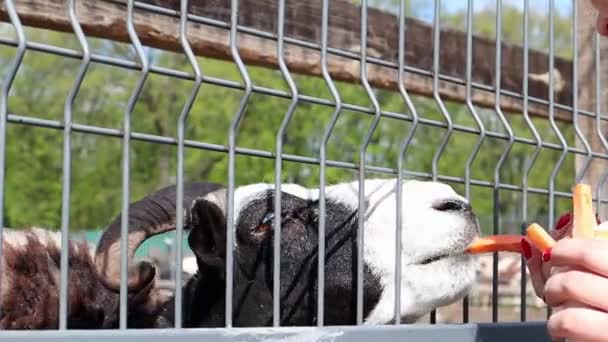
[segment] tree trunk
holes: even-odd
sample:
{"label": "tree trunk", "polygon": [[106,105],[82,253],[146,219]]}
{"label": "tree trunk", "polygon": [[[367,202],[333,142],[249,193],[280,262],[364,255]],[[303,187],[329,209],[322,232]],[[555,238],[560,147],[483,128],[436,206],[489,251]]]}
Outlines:
{"label": "tree trunk", "polygon": [[[578,1],[578,29],[575,33],[575,37],[578,41],[577,61],[578,69],[578,87],[579,110],[587,110],[596,113],[596,101],[600,98],[600,113],[605,113],[608,108],[608,80],[606,71],[601,68],[605,66],[608,54],[608,46],[605,39],[600,39],[600,72],[596,73],[595,52],[595,40],[596,30],[595,25],[596,11],[589,0]],[[581,182],[589,184],[593,189],[595,197],[601,185],[602,198],[607,198],[608,193],[606,193],[607,184],[599,184],[603,175],[608,169],[608,161],[594,157],[585,172]],[[597,118],[579,115],[577,120],[581,133],[587,141],[592,151],[600,153],[608,153],[597,131]],[[575,157],[577,175],[585,165],[587,155],[579,155]],[[608,219],[608,205],[602,204],[599,208],[599,213],[603,219]],[[601,121],[601,133],[605,138],[608,127],[607,121]],[[596,79],[600,76],[600,97],[596,96]],[[576,147],[584,151],[585,147],[580,139],[576,138]]]}

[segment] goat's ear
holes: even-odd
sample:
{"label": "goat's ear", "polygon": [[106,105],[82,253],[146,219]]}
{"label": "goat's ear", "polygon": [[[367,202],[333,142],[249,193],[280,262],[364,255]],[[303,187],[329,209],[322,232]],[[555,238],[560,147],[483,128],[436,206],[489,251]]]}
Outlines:
{"label": "goat's ear", "polygon": [[225,257],[225,241],[226,219],[224,213],[220,207],[211,201],[204,199],[196,199],[193,203],[191,210],[191,217],[190,221],[191,231],[188,238],[189,245],[196,257],[200,267],[203,265],[214,268],[219,267],[223,270]]}

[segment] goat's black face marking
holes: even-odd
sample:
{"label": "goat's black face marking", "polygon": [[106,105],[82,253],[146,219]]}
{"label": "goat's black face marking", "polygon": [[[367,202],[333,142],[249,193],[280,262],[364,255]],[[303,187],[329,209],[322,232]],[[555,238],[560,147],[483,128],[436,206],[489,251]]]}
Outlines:
{"label": "goat's black face marking", "polygon": [[[318,201],[307,200],[282,192],[281,217],[281,253],[280,257],[281,321],[281,325],[309,325],[316,319],[318,235],[319,214]],[[357,263],[356,230],[358,226],[356,212],[342,204],[329,200],[326,204],[326,228],[325,317],[327,324],[337,325],[344,324],[354,324],[356,311],[356,285]],[[272,306],[274,229],[265,232],[272,232],[251,239],[244,231],[239,234],[238,243],[244,242],[238,249],[238,260],[250,274],[255,274],[255,282],[260,285],[255,295],[243,299],[241,307],[237,309],[237,320],[241,319],[243,324],[248,325],[261,316],[266,318],[269,325],[272,321]],[[263,197],[251,201],[243,211],[237,224],[237,230],[246,229],[257,223],[256,227],[272,224],[278,218],[274,212],[274,191],[269,191]],[[365,264],[364,269],[364,284],[366,296],[364,303],[364,315],[368,314],[379,299],[382,289],[379,279]]]}
{"label": "goat's black face marking", "polygon": [[[445,212],[450,212],[456,214],[464,214],[467,219],[473,221],[478,220],[474,212],[472,205],[459,199],[448,199],[437,202],[433,206],[433,208],[438,211]],[[479,234],[479,228],[474,232]]]}
{"label": "goat's black face marking", "polygon": [[[235,326],[256,326],[272,324],[274,240],[275,220],[281,219],[280,289],[281,297],[281,325],[292,326],[312,325],[316,321],[318,236],[319,212],[317,201],[303,199],[283,192],[280,217],[274,210],[274,192],[270,191],[248,203],[241,211],[235,226],[234,277],[234,297],[233,320]],[[325,323],[332,325],[354,324],[356,316],[357,247],[356,243],[357,215],[353,209],[328,199],[326,204],[325,297]],[[368,314],[378,302],[383,289],[378,278],[364,262],[364,315]],[[216,299],[212,312],[224,311],[224,294],[213,294]],[[210,227],[191,227],[196,230],[206,231],[210,238],[218,238],[208,230],[225,232],[225,226]],[[192,215],[209,213],[208,211],[194,210]],[[219,320],[213,324],[223,325],[223,317],[213,317]],[[223,279],[215,289],[224,288]],[[200,322],[191,322],[192,326],[202,326]],[[200,225],[205,226],[205,222],[192,220]],[[214,220],[211,225],[218,224],[220,220]],[[206,274],[198,278],[204,281]],[[214,325],[206,322],[202,325]]]}
{"label": "goat's black face marking", "polygon": [[433,206],[433,208],[439,211],[444,211],[465,212],[472,212],[472,206],[468,203],[455,199],[450,199],[448,200],[440,201]]}

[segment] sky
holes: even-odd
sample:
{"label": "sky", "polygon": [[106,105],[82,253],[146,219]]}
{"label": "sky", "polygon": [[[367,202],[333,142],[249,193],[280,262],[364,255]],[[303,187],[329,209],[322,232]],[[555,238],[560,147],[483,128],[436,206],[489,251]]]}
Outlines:
{"label": "sky", "polygon": [[[440,2],[449,10],[466,9],[468,2],[467,0],[444,0]],[[531,9],[541,10],[548,9],[549,4],[549,0],[529,0],[529,5]],[[572,0],[555,0],[554,2],[555,8],[561,11],[570,11],[572,7]],[[495,6],[496,2],[495,0],[473,0],[474,8],[477,10],[489,5]],[[503,5],[513,5],[523,7],[524,0],[502,0]]]}
{"label": "sky", "polygon": [[[440,2],[448,12],[452,12],[466,9],[468,5],[468,0],[444,0]],[[567,14],[571,13],[573,0],[554,0],[555,9],[562,14]],[[539,11],[548,11],[549,5],[549,0],[529,0],[528,2],[531,10]],[[420,19],[432,21],[434,8],[433,5],[434,0],[428,0],[423,3],[428,4],[422,13],[420,13]],[[496,0],[472,0],[475,11],[480,10],[486,7],[496,7]],[[503,6],[508,5],[512,5],[523,8],[524,0],[502,0]]]}

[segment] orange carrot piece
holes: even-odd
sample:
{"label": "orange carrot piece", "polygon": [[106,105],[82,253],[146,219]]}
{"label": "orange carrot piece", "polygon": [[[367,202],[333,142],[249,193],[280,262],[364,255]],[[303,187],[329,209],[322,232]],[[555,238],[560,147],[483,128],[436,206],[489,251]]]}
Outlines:
{"label": "orange carrot piece", "polygon": [[593,212],[591,188],[586,184],[576,184],[573,188],[573,220],[572,237],[591,238],[595,236],[594,232],[596,225],[596,218]]}
{"label": "orange carrot piece", "polygon": [[526,236],[534,246],[542,252],[552,247],[556,243],[554,239],[539,225],[533,222],[526,230]]}
{"label": "orange carrot piece", "polygon": [[521,253],[521,245],[522,235],[491,235],[493,236],[479,237],[469,245],[466,251],[470,254],[476,254],[496,252],[510,252]]}

